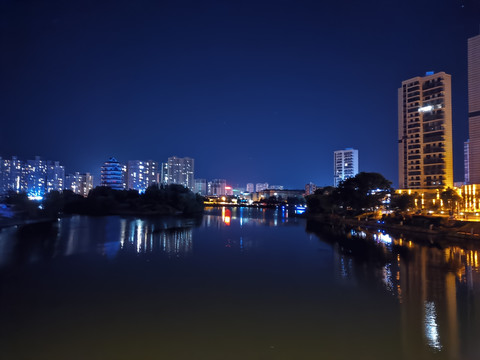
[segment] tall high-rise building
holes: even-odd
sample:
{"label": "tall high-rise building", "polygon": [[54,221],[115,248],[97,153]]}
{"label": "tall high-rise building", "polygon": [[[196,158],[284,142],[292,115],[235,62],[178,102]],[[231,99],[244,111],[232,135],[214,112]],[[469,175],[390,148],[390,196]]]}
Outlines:
{"label": "tall high-rise building", "polygon": [[158,184],[158,162],[151,160],[144,161],[136,160],[128,160],[127,173],[128,180],[127,183],[127,188],[139,191],[141,193],[145,192],[148,187],[153,184]]}
{"label": "tall high-rise building", "polygon": [[5,159],[0,158],[0,196],[3,195],[7,194],[8,192],[11,188],[11,183],[10,179],[11,175],[11,160]]}
{"label": "tall high-rise building", "polygon": [[112,157],[102,165],[101,170],[101,186],[106,186],[111,188],[115,190],[125,190],[125,171],[126,167],[119,163],[115,158]]}
{"label": "tall high-rise building", "polygon": [[343,181],[348,178],[351,178],[358,174],[358,150],[351,148],[347,148],[344,150],[340,150],[334,151],[334,186],[336,187]]}
{"label": "tall high-rise building", "polygon": [[206,179],[195,179],[195,188],[194,192],[196,193],[204,196],[207,195],[207,183]]}
{"label": "tall high-rise building", "polygon": [[93,189],[93,177],[90,173],[86,173],[82,174],[78,172],[73,174],[69,174],[65,176],[65,189],[70,190],[77,194],[87,197],[91,189]]}
{"label": "tall high-rise building", "polygon": [[65,177],[65,186],[64,190],[70,190],[74,193],[78,194],[79,192],[79,188],[78,184],[77,179],[79,176],[80,175],[79,172],[74,173],[76,174],[66,174]]}
{"label": "tall high-rise building", "polygon": [[47,165],[45,160],[43,160],[37,155],[34,160],[27,160],[25,166],[24,172],[25,176],[25,186],[28,196],[36,198],[44,196],[46,189],[46,185]]}
{"label": "tall high-rise building", "polygon": [[249,193],[253,193],[254,191],[254,184],[252,183],[247,183],[246,186],[246,192]]}
{"label": "tall high-rise building", "polygon": [[469,159],[469,165],[470,177],[469,182],[472,184],[480,184],[480,35],[468,39],[468,95],[469,139],[469,148],[470,152]]}
{"label": "tall high-rise building", "polygon": [[167,185],[168,183],[168,162],[166,163],[161,163],[160,176],[160,177],[159,181],[161,185]]}
{"label": "tall high-rise building", "polygon": [[93,188],[93,175],[87,172],[88,173],[81,174],[80,177],[80,191],[79,193],[85,197],[87,197],[89,193]]}
{"label": "tall high-rise building", "polygon": [[46,191],[47,193],[53,190],[60,191],[64,190],[65,174],[65,170],[64,166],[61,166],[58,161],[47,161],[46,180]]}
{"label": "tall high-rise building", "polygon": [[167,169],[168,177],[168,184],[179,184],[193,191],[194,189],[194,159],[186,157],[187,158],[181,158],[174,156],[168,158],[168,171]]}
{"label": "tall high-rise building", "polygon": [[437,73],[427,72],[425,77],[416,77],[402,82],[402,86],[398,91],[398,113],[399,183],[399,188],[410,189],[431,189],[453,187],[452,119],[451,90],[451,76],[443,72]]}
{"label": "tall high-rise building", "polygon": [[469,140],[468,140],[464,142],[464,180],[465,184],[470,184],[470,153]]}
{"label": "tall high-rise building", "polygon": [[10,180],[9,189],[14,191],[18,193],[23,191],[27,191],[25,179],[25,166],[24,161],[20,160],[15,156],[12,156],[12,160],[10,162],[10,175],[9,182]]}

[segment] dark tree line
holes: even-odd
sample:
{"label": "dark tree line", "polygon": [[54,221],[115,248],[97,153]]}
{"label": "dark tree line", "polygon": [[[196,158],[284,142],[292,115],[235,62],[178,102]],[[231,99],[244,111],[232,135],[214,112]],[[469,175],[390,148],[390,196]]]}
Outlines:
{"label": "dark tree line", "polygon": [[306,197],[309,212],[324,214],[330,213],[341,214],[358,214],[367,211],[373,211],[384,203],[392,194],[391,182],[384,178],[381,174],[361,172],[354,177],[345,180],[337,187],[326,187],[316,190],[314,194]]}
{"label": "dark tree line", "polygon": [[155,185],[150,186],[142,195],[135,190],[114,190],[108,187],[97,187],[91,190],[87,198],[67,190],[61,192],[52,191],[45,195],[44,199],[40,204],[36,201],[28,200],[26,194],[17,194],[13,193],[6,197],[4,202],[11,206],[15,212],[25,218],[42,217],[55,217],[60,214],[111,215],[156,215],[193,214],[203,212],[203,197],[180,185],[171,185],[159,187]]}

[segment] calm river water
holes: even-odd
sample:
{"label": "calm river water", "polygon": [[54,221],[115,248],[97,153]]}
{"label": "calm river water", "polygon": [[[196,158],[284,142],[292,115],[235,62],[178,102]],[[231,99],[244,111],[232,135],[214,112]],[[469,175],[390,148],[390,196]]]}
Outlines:
{"label": "calm river water", "polygon": [[[208,209],[202,219],[191,220],[169,219],[163,220],[114,217],[75,217],[61,219],[52,229],[19,232],[16,228],[0,229],[0,359],[419,359],[480,359],[480,265],[476,245],[440,247],[429,245],[401,236],[394,237],[382,232],[366,233],[358,229],[340,235],[327,232],[311,232],[304,219],[289,217],[281,210],[237,208]],[[341,239],[353,238],[367,248],[351,247]]]}

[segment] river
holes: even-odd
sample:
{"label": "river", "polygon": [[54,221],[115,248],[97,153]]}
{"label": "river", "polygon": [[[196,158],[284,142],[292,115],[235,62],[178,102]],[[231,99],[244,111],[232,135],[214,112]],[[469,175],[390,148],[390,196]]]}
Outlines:
{"label": "river", "polygon": [[480,247],[474,244],[435,246],[425,239],[391,235],[386,232],[355,230],[340,233],[318,228],[304,219],[290,216],[283,209],[227,208],[209,208],[203,217],[195,219],[141,219],[125,217],[97,217],[75,216],[61,219],[49,229],[21,230],[10,228],[0,230],[0,359],[401,359],[480,359]]}

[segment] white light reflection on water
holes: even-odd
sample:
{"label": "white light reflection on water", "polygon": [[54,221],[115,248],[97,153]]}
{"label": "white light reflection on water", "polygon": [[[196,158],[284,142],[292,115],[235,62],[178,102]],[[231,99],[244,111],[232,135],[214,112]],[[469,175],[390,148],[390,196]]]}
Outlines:
{"label": "white light reflection on water", "polygon": [[383,282],[388,292],[389,292],[395,295],[395,287],[392,275],[391,266],[390,262],[384,266],[382,270]]}
{"label": "white light reflection on water", "polygon": [[120,222],[120,248],[123,249],[125,241],[127,231],[126,230],[127,221],[125,219],[121,219]]}
{"label": "white light reflection on water", "polygon": [[378,233],[373,235],[374,239],[378,242],[384,243],[385,244],[392,244],[393,241],[390,235],[385,233],[382,233],[380,230]]}
{"label": "white light reflection on water", "polygon": [[425,334],[429,346],[434,349],[440,351],[442,348],[439,335],[437,321],[436,322],[437,317],[436,310],[434,302],[425,301],[424,305],[425,309],[425,313],[424,326]]}

